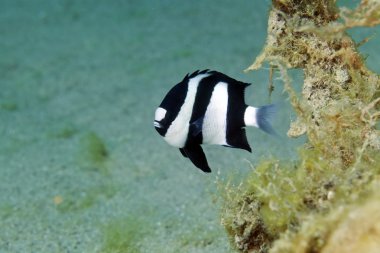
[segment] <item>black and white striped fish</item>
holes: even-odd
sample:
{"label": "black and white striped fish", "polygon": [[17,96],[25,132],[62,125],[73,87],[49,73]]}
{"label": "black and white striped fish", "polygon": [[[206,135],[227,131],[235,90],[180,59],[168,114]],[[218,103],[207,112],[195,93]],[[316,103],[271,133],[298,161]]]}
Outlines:
{"label": "black and white striped fish", "polygon": [[155,112],[154,127],[167,143],[178,148],[183,156],[189,158],[195,166],[205,172],[211,172],[205,155],[200,144],[214,144],[243,149],[251,152],[251,148],[246,137],[245,126],[252,126],[257,127],[272,135],[274,131],[270,125],[268,119],[274,111],[274,105],[268,105],[256,108],[245,104],[244,97],[245,88],[251,84],[238,81],[222,73],[216,71],[202,70],[186,75],[184,79],[169,91]]}

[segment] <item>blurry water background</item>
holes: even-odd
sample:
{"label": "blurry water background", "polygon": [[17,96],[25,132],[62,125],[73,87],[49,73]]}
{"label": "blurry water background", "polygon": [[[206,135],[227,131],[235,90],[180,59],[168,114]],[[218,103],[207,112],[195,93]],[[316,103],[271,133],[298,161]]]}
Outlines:
{"label": "blurry water background", "polygon": [[[297,146],[305,139],[289,140],[286,136],[287,128],[294,115],[288,105],[281,81],[275,78],[275,91],[269,100],[267,88],[269,77],[268,68],[248,73],[242,73],[259,53],[265,41],[270,1],[229,0],[159,1],[137,0],[92,1],[88,0],[0,0],[0,252],[231,252],[227,237],[219,219],[217,180],[232,178],[241,181],[259,160],[272,158],[295,159]],[[215,69],[242,81],[254,83],[246,91],[246,103],[256,106],[279,101],[281,106],[273,124],[281,137],[276,139],[256,129],[248,129],[247,134],[254,153],[214,146],[204,147],[213,173],[204,174],[181,156],[178,150],[167,145],[154,130],[152,124],[154,111],[168,90],[183,78],[186,73],[205,68]],[[379,28],[351,30],[357,41],[373,35],[372,39],[361,47],[371,69],[380,72],[379,59]],[[299,90],[302,83],[301,71],[292,71],[295,87]]]}

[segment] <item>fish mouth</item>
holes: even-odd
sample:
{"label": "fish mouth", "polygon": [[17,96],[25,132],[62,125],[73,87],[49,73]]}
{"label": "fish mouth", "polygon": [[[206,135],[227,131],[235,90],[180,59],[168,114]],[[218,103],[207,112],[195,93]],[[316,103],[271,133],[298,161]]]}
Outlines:
{"label": "fish mouth", "polygon": [[163,127],[158,121],[154,121],[153,124],[155,128],[163,128]]}

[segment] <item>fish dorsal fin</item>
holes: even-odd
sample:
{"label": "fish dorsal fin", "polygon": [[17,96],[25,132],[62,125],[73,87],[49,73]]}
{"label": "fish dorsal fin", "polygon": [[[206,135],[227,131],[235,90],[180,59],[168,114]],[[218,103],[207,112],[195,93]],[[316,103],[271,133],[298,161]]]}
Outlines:
{"label": "fish dorsal fin", "polygon": [[189,78],[189,73],[187,73],[185,77],[184,76],[183,81],[190,79]]}
{"label": "fish dorsal fin", "polygon": [[239,87],[244,89],[249,86],[251,85],[251,83],[247,83],[239,81],[229,77],[227,78],[231,78],[230,79],[229,83],[235,87]]}
{"label": "fish dorsal fin", "polygon": [[204,115],[203,117],[201,117],[196,120],[190,124],[190,130],[189,130],[192,136],[194,136],[194,137],[198,135],[202,132],[202,128],[204,119]]}
{"label": "fish dorsal fin", "polygon": [[196,77],[197,75],[204,74],[210,71],[208,70],[210,69],[207,69],[200,71],[201,70],[197,70],[193,72],[193,73],[189,75],[188,73],[187,76],[189,79],[192,78]]}
{"label": "fish dorsal fin", "polygon": [[[227,75],[217,71],[207,69],[202,71],[197,71],[197,74],[200,74],[209,73],[214,76],[217,80],[224,82],[225,82],[234,86],[245,87],[243,88],[250,86],[251,84],[252,83],[248,83],[237,80]],[[192,74],[193,75],[195,72]]]}
{"label": "fish dorsal fin", "polygon": [[234,82],[238,84],[239,85],[243,85],[241,86],[247,87],[251,85],[251,83],[247,83],[239,81]]}

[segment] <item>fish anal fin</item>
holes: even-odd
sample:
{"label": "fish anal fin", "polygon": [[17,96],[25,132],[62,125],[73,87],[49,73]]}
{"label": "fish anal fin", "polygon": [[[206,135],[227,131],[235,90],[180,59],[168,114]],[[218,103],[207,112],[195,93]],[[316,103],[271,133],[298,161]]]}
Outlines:
{"label": "fish anal fin", "polygon": [[228,141],[227,145],[222,145],[224,146],[233,148],[237,148],[245,150],[249,152],[252,152],[252,150],[248,142],[246,137],[246,133],[244,128],[239,128],[241,129],[236,129],[228,134],[227,143]]}
{"label": "fish anal fin", "polygon": [[199,144],[192,144],[194,145],[185,146],[183,149],[187,156],[197,168],[201,169],[203,172],[210,173],[211,171],[210,167],[209,166],[205,155],[202,148]]}

